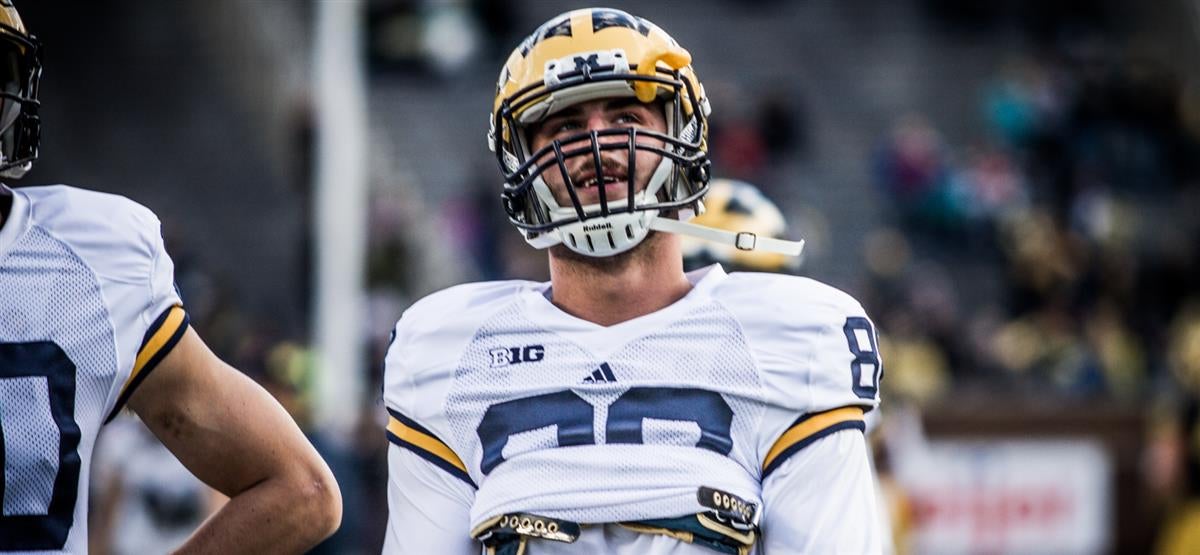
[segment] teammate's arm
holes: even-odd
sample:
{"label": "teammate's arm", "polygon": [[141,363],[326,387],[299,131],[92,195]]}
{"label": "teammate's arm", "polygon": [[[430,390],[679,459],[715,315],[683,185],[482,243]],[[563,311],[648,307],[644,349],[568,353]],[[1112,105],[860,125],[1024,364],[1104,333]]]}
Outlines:
{"label": "teammate's arm", "polygon": [[303,552],[337,530],[341,517],[341,496],[330,470],[282,407],[262,387],[215,356],[190,326],[178,343],[136,389],[127,403],[172,453],[202,481],[231,498],[227,504],[205,522],[180,549],[180,553],[254,553]]}
{"label": "teammate's arm", "polygon": [[790,456],[768,475],[763,483],[764,514],[762,522],[764,555],[845,553],[864,554],[881,553],[884,540],[877,516],[873,477],[863,433],[857,429],[843,429],[815,440]]}

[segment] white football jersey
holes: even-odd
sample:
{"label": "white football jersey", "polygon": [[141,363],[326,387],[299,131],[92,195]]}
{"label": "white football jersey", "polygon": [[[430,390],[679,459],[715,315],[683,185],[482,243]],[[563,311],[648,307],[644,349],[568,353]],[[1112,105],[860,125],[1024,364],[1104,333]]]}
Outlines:
{"label": "white football jersey", "polygon": [[[688,274],[694,288],[682,299],[659,311],[608,328],[570,316],[550,302],[549,284],[517,281],[470,284],[439,292],[414,304],[399,321],[386,360],[384,399],[388,412],[391,520],[384,552],[415,553],[449,544],[426,542],[431,535],[449,534],[464,554],[481,549],[469,539],[510,523],[539,529],[527,552],[707,553],[705,528],[748,543],[745,524],[761,524],[764,536],[771,537],[773,503],[780,518],[792,505],[764,489],[783,468],[809,445],[830,438],[818,458],[851,457],[820,463],[837,467],[870,502],[870,472],[861,435],[864,413],[877,406],[881,366],[874,329],[858,303],[848,295],[810,279],[770,274],[726,273],[717,265]],[[568,527],[580,523],[580,533],[546,534],[545,527]],[[829,437],[850,429],[850,439]],[[813,545],[801,537],[788,545]]]}
{"label": "white football jersey", "polygon": [[4,464],[2,510],[0,517],[0,553],[87,553],[88,476],[94,443],[101,426],[119,411],[135,388],[176,343],[188,325],[174,286],[172,262],[164,250],[158,220],[150,210],[122,197],[62,186],[3,189],[14,197],[11,210],[0,231],[0,438]]}

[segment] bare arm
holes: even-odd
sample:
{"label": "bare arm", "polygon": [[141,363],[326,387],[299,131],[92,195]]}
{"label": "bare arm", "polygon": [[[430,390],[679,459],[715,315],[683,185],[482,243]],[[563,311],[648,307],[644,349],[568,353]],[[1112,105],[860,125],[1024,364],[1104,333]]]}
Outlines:
{"label": "bare arm", "polygon": [[231,498],[228,503],[207,520],[180,549],[179,553],[301,553],[336,531],[341,519],[341,496],[330,470],[279,403],[257,384],[216,357],[189,326],[184,336],[132,395],[128,404],[141,418],[150,430],[202,481]]}

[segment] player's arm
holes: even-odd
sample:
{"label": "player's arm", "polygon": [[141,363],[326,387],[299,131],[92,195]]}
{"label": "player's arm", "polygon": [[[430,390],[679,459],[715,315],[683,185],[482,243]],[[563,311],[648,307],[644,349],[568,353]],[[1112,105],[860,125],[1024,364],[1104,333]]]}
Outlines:
{"label": "player's arm", "polygon": [[[762,522],[763,555],[788,554],[815,554],[838,553],[873,554],[882,552],[884,537],[878,520],[873,475],[862,430],[851,426],[842,426],[816,436],[773,467],[763,480],[764,515]],[[844,413],[838,417],[851,421]],[[848,411],[861,410],[852,406]]]}
{"label": "player's arm", "polygon": [[229,502],[207,520],[179,550],[183,553],[295,553],[309,549],[337,529],[341,516],[340,492],[330,470],[287,413],[262,387],[215,356],[189,326],[178,342],[129,397],[128,405],[197,478],[229,497]]}

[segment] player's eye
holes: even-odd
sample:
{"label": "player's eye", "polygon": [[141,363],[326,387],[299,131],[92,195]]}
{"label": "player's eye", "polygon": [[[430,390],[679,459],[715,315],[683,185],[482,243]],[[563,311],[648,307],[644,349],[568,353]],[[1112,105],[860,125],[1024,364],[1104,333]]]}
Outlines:
{"label": "player's eye", "polygon": [[545,131],[553,135],[559,135],[568,132],[574,131],[582,128],[582,126],[577,120],[571,119],[565,119],[557,121],[552,121]]}
{"label": "player's eye", "polygon": [[633,112],[622,112],[616,116],[614,121],[619,124],[628,125],[634,125],[642,122],[642,118],[637,114]]}

